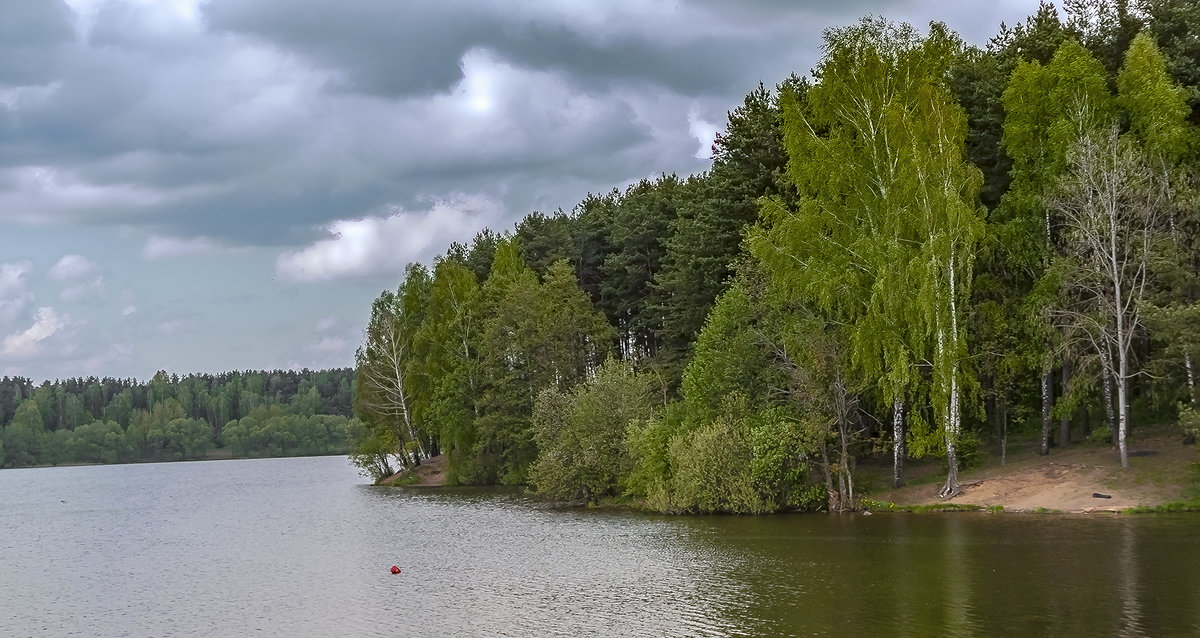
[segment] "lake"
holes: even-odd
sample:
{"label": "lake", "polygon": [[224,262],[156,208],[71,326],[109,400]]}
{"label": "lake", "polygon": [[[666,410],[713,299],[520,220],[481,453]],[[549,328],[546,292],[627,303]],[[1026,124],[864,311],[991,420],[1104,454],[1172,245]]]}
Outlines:
{"label": "lake", "polygon": [[955,514],[791,515],[764,517],[667,517],[620,511],[552,509],[511,490],[370,487],[344,457],[302,458],[0,470],[0,632],[7,636],[752,636],[985,636],[1200,635],[1200,516],[1100,516]]}

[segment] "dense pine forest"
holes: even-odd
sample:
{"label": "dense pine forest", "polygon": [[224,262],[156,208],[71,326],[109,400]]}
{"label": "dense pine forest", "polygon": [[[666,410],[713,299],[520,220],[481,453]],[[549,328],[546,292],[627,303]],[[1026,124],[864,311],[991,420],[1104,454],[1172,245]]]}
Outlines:
{"label": "dense pine forest", "polygon": [[1068,0],[1061,10],[1045,3],[1021,24],[1005,26],[982,48],[970,47],[940,22],[923,30],[874,18],[826,31],[822,58],[809,77],[793,76],[749,92],[713,145],[711,170],[688,177],[666,175],[586,198],[569,211],[532,212],[507,232],[481,231],[469,245],[452,244],[430,265],[412,264],[397,288],[376,298],[356,363],[354,460],[376,478],[444,453],[451,484],[524,484],[548,499],[584,502],[626,497],[663,512],[759,512],[856,508],[855,467],[860,458],[887,459],[900,486],[909,459],[941,457],[945,463],[944,497],[959,492],[958,473],[986,449],[1003,455],[1009,435],[1038,439],[1042,454],[1086,440],[1110,441],[1126,466],[1129,442],[1150,425],[1179,422],[1195,431],[1195,366],[1200,353],[1200,208],[1196,203],[1200,135],[1200,6],[1186,0]]}
{"label": "dense pine forest", "polygon": [[225,448],[232,457],[292,456],[347,453],[349,432],[359,425],[351,416],[353,372],[350,368],[319,371],[230,372],[179,377],[160,372],[147,382],[124,379],[77,378],[34,385],[28,378],[0,377],[0,424],[5,424],[0,443],[0,468],[73,463],[108,463],[205,459],[215,448]]}

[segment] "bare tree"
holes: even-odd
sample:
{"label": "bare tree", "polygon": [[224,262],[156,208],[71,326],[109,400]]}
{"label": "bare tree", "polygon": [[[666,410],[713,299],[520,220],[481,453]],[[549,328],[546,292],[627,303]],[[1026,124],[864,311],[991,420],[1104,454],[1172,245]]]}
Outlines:
{"label": "bare tree", "polygon": [[1147,302],[1151,251],[1160,234],[1159,219],[1167,192],[1167,173],[1153,168],[1153,163],[1114,129],[1082,137],[1069,154],[1069,166],[1049,200],[1050,206],[1062,215],[1063,233],[1062,251],[1054,266],[1060,276],[1064,294],[1053,314],[1070,328],[1069,334],[1084,341],[1099,357],[1105,376],[1114,380],[1117,418],[1117,442],[1123,467],[1128,468],[1126,440],[1129,424],[1128,380],[1133,376],[1133,338],[1143,326],[1143,307]]}

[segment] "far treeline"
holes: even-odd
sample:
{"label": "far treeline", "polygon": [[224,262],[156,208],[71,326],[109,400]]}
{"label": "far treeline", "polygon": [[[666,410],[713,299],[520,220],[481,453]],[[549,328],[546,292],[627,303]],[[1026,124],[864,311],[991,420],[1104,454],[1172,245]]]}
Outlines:
{"label": "far treeline", "polygon": [[253,371],[175,376],[161,371],[145,383],[130,379],[76,378],[34,385],[28,378],[0,377],[0,467],[18,467],[72,463],[113,463],[203,459],[216,448],[226,448],[233,457],[262,457],[341,454],[349,452],[349,432],[362,425],[351,417],[354,370],[348,368],[318,371],[300,370]]}
{"label": "far treeline", "polygon": [[377,479],[436,454],[446,454],[449,480],[458,484],[524,484],[549,499],[580,502],[622,497],[663,512],[737,512],[855,508],[855,463],[867,457],[888,459],[900,486],[909,458],[944,457],[946,498],[959,492],[958,471],[989,448],[1003,455],[1009,435],[1039,439],[1042,454],[1085,440],[1110,441],[1127,467],[1129,441],[1148,425],[1180,422],[1196,431],[1195,366],[1200,363],[1200,133],[1200,5],[1186,0],[1075,0],[1061,13],[1049,4],[978,49],[935,21],[924,31],[874,18],[827,31],[813,80],[790,76],[773,90],[759,86],[735,109],[714,145],[711,170],[684,179],[670,174],[582,200],[570,213],[531,213],[503,235],[483,230],[470,245],[452,244],[431,266],[410,265],[399,287],[376,298],[356,361],[355,412],[364,424],[351,457]]}

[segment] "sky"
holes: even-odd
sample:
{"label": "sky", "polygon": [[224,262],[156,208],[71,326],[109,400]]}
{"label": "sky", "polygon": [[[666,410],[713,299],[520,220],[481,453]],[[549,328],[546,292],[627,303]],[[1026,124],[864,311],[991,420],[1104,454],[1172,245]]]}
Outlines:
{"label": "sky", "polygon": [[42,380],[95,375],[147,379],[158,370],[181,374],[234,370],[350,366],[374,296],[397,285],[407,262],[429,263],[453,241],[467,242],[484,226],[503,232],[531,211],[569,210],[584,197],[666,172],[687,175],[707,170],[712,136],[759,81],[773,87],[793,72],[804,76],[819,61],[822,30],[872,14],[923,26],[940,19],[970,42],[983,45],[1003,21],[1014,25],[1035,9],[1038,0],[438,0],[0,0],[0,373]]}

